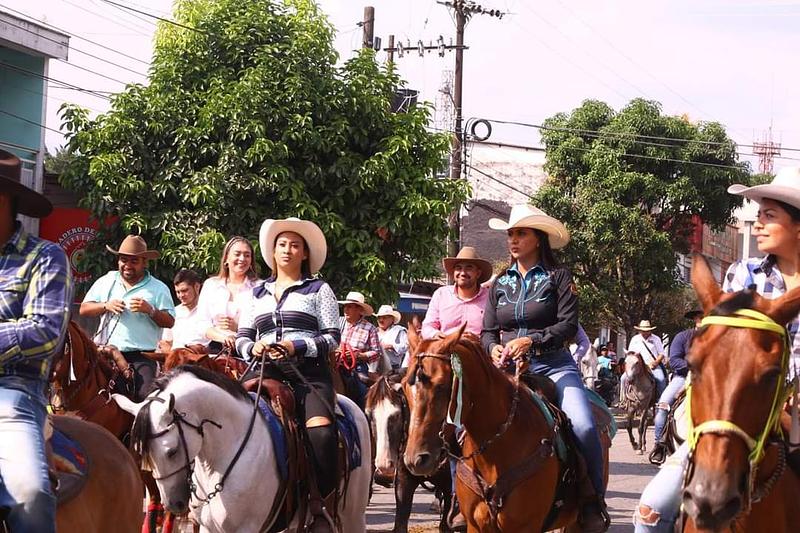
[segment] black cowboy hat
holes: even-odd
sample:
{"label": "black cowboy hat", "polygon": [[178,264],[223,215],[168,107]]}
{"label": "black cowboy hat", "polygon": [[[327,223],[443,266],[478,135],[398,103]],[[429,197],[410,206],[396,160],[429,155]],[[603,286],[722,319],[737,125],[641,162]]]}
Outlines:
{"label": "black cowboy hat", "polygon": [[689,320],[693,320],[700,316],[701,316],[705,315],[703,311],[699,309],[692,309],[683,314],[684,318]]}
{"label": "black cowboy hat", "polygon": [[0,192],[8,194],[17,200],[19,213],[30,217],[41,218],[47,216],[53,209],[51,202],[41,194],[27,187],[21,183],[21,160],[15,155],[4,150],[0,150]]}

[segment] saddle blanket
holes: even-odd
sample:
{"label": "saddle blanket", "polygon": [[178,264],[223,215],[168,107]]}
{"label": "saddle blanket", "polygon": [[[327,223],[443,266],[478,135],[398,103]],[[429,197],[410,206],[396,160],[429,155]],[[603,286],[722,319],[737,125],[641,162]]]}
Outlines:
{"label": "saddle blanket", "polygon": [[[259,410],[268,428],[273,445],[279,471],[282,479],[286,479],[288,475],[288,449],[286,441],[286,432],[278,416],[274,413],[268,403],[262,398],[258,398]],[[336,414],[338,431],[344,440],[347,452],[350,472],[361,465],[361,444],[356,424],[350,413],[343,406],[340,401],[337,405]],[[250,392],[251,398],[255,399],[255,393]]]}
{"label": "saddle blanket", "polygon": [[80,444],[58,429],[53,428],[48,440],[52,454],[49,458],[51,462],[51,468],[55,475],[54,491],[59,505],[71,500],[79,493],[85,484],[89,470],[89,460]]}

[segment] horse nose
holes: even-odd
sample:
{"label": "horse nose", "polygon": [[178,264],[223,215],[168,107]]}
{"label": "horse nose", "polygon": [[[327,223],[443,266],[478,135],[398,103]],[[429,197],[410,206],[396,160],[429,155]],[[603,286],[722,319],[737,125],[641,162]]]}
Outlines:
{"label": "horse nose", "polygon": [[741,509],[742,501],[740,495],[724,495],[719,491],[709,490],[700,483],[693,483],[683,492],[683,505],[688,515],[692,517],[697,527],[701,529],[718,530],[725,529],[730,522],[735,518]]}

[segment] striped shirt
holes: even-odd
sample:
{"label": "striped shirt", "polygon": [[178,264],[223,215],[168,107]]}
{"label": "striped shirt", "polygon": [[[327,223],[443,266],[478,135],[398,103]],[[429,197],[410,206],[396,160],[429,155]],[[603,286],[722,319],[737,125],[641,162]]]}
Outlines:
{"label": "striped shirt", "polygon": [[[787,292],[786,285],[776,263],[774,256],[768,255],[767,257],[757,258],[751,258],[733,263],[728,269],[723,282],[723,291],[728,292],[737,292],[754,285],[757,293],[768,299],[775,299]],[[789,378],[800,374],[800,336],[798,332],[800,328],[800,316],[796,316],[793,320],[786,325],[790,340],[791,350],[789,369]]]}
{"label": "striped shirt", "polygon": [[292,341],[296,357],[314,358],[319,357],[327,358],[329,353],[335,350],[339,343],[340,333],[338,326],[338,303],[330,286],[322,280],[307,278],[286,288],[278,302],[275,298],[275,280],[272,278],[264,282],[260,282],[253,290],[253,298],[249,306],[241,310],[236,345],[238,353],[246,359],[250,359],[255,341],[261,340],[267,343],[275,343],[285,340]]}
{"label": "striped shirt", "polygon": [[72,279],[65,252],[57,245],[27,234],[17,222],[16,230],[9,241],[4,245],[0,260],[0,375],[14,375],[43,381],[47,380],[53,356],[58,352],[63,341],[69,317],[69,307],[72,296]]}

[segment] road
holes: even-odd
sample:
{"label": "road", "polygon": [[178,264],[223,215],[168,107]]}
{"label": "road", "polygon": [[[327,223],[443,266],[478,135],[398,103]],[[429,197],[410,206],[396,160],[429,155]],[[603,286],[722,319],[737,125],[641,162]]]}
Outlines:
{"label": "road", "polygon": [[[646,455],[638,455],[632,450],[625,430],[620,430],[612,443],[610,458],[611,460],[607,502],[612,520],[611,533],[627,533],[633,530],[631,518],[640,494],[650,478],[656,473],[657,469],[648,463]],[[394,519],[394,498],[392,490],[376,485],[372,500],[367,510],[368,532],[382,532],[391,531]],[[410,530],[417,533],[438,531],[436,513],[429,508],[433,500],[432,494],[420,488],[416,495],[410,523]],[[647,442],[653,443],[652,426],[648,431]]]}

